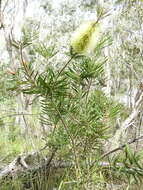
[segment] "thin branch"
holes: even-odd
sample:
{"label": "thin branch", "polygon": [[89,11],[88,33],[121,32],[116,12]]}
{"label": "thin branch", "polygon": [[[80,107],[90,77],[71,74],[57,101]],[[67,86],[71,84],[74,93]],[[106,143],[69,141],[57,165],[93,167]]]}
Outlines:
{"label": "thin branch", "polygon": [[21,62],[24,68],[26,73],[31,80],[31,77],[28,69],[26,64],[28,64],[24,61],[23,56],[23,50],[22,52],[23,49],[21,44],[19,50],[20,48],[20,54]]}
{"label": "thin branch", "polygon": [[32,75],[29,71],[29,67],[28,69],[27,64],[24,60],[23,56],[23,52],[22,49],[23,51],[22,43],[19,48],[20,50],[20,54],[21,62],[23,66],[27,76],[32,84],[35,86],[37,86],[35,81],[32,77]]}
{"label": "thin branch", "polygon": [[136,142],[137,141],[138,141],[143,138],[143,135],[142,135],[138,137],[133,139],[133,140],[127,142],[127,143],[120,146],[102,155],[101,158],[102,159],[117,151],[121,150],[128,144],[129,145]]}
{"label": "thin branch", "polygon": [[58,114],[60,118],[66,132],[69,137],[69,138],[71,142],[71,144],[72,150],[74,154],[76,167],[78,169],[78,173],[80,170],[78,165],[78,161],[77,157],[75,144],[73,136],[71,135],[68,129],[68,127],[63,118],[60,112],[54,103],[53,101],[53,103],[55,106],[56,111]]}
{"label": "thin branch", "polygon": [[4,6],[2,11],[4,12],[4,11],[8,4],[9,0],[7,0]]}
{"label": "thin branch", "polygon": [[63,67],[59,72],[57,77],[58,79],[61,74],[65,69],[71,61],[75,56],[74,54],[72,57],[71,55],[71,57]]}
{"label": "thin branch", "polygon": [[92,79],[93,78],[89,79],[87,92],[86,97],[86,103],[88,99],[88,97],[92,83]]}
{"label": "thin branch", "polygon": [[5,118],[17,116],[21,116],[25,115],[30,116],[36,115],[40,115],[41,114],[37,114],[23,113],[14,113],[16,114],[11,114],[1,117],[0,116],[0,120]]}
{"label": "thin branch", "polygon": [[103,159],[111,154],[112,154],[118,151],[123,149],[126,145],[129,145],[134,143],[140,140],[141,139],[143,139],[143,135],[142,135],[138,137],[133,139],[134,140],[129,141],[126,143],[114,149],[110,150],[110,151],[105,153],[102,155],[101,156],[98,160],[96,160],[91,164],[90,169],[94,166],[94,164],[98,162],[99,160],[103,160]]}

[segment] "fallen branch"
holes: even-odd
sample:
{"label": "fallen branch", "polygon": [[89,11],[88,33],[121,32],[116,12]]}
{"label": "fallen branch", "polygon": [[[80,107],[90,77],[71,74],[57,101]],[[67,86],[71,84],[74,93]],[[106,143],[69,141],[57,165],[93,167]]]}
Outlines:
{"label": "fallen branch", "polygon": [[11,163],[0,170],[0,180],[1,180],[6,177],[8,177],[12,178],[18,176],[20,172],[21,173],[30,172],[30,171],[37,170],[44,168],[48,168],[50,165],[53,166],[53,164],[52,162],[54,157],[57,150],[54,150],[48,158],[46,158],[43,160],[41,159],[40,161],[40,151],[38,152],[34,152],[21,155],[20,155],[11,162]]}
{"label": "fallen branch", "polygon": [[[46,156],[42,161],[40,153],[48,146],[46,146],[43,148],[38,152],[34,152],[21,155],[20,155],[16,158],[7,166],[0,170],[0,180],[2,184],[6,178],[11,179],[12,179],[16,177],[25,176],[29,174],[30,173],[31,175],[39,172],[46,173],[44,172],[49,173],[50,171],[51,170],[56,170],[62,168],[62,169],[66,168],[70,168],[74,166],[74,163],[67,161],[61,160],[63,161],[58,161],[55,159],[54,159],[57,149],[52,152],[50,156],[46,158]],[[127,143],[120,146],[103,154],[99,159],[94,161],[90,166],[90,170],[96,164],[101,167],[104,168],[110,168],[111,170],[111,163],[102,161],[104,158],[118,151],[123,149],[127,144],[131,144],[142,139],[143,139],[143,133],[142,135],[127,142]],[[116,163],[117,168],[118,166],[120,167],[123,165],[120,163]],[[136,169],[135,167],[136,171],[138,168]],[[131,167],[130,170],[132,169]]]}

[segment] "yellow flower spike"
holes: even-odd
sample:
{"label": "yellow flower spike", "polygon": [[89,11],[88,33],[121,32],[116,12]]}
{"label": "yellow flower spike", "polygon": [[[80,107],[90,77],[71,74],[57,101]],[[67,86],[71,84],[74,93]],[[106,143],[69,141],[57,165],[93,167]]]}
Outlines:
{"label": "yellow flower spike", "polygon": [[71,39],[71,50],[73,54],[81,54],[86,55],[92,52],[95,48],[100,39],[101,34],[100,31],[99,23],[96,21],[88,21],[84,23],[74,32],[74,33]]}

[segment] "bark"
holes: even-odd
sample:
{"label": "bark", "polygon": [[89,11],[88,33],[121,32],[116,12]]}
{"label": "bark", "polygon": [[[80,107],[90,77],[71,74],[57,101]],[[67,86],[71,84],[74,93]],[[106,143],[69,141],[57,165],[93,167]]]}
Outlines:
{"label": "bark", "polygon": [[110,145],[108,147],[110,146],[111,149],[115,148],[119,146],[120,146],[121,140],[122,138],[122,142],[127,139],[128,133],[127,134],[127,130],[130,126],[134,126],[133,125],[138,117],[138,116],[142,110],[143,98],[143,84],[141,81],[139,88],[135,97],[135,101],[133,110],[129,116],[122,124],[120,128],[116,131],[115,135],[111,138],[110,143]]}
{"label": "bark", "polygon": [[[20,176],[19,177],[25,173],[34,172],[38,170],[38,171],[42,170],[47,169],[50,167],[56,168],[57,166],[53,161],[54,155],[55,157],[56,150],[54,150],[49,157],[44,157],[46,158],[41,159],[40,152],[33,152],[17,156],[10,164],[2,168],[1,167],[0,174],[0,179],[1,181],[7,177],[11,179],[12,178],[16,177]],[[60,167],[60,163],[59,166],[57,167]]]}

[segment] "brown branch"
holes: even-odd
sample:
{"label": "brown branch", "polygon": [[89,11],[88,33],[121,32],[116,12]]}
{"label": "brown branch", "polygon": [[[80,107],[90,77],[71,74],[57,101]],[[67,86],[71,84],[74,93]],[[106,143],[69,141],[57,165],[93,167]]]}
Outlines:
{"label": "brown branch", "polygon": [[24,61],[23,56],[23,48],[21,44],[19,50],[20,48],[20,54],[21,62],[23,66],[28,77],[31,79],[31,78],[27,65],[28,64]]}
{"label": "brown branch", "polygon": [[121,150],[128,144],[129,145],[136,142],[137,141],[138,141],[143,138],[143,135],[142,135],[138,137],[133,139],[133,140],[130,141],[125,144],[122,145],[106,153],[101,156],[101,160],[102,159],[117,151]]}
{"label": "brown branch", "polygon": [[37,85],[33,77],[32,78],[33,74],[32,76],[32,71],[30,71],[28,67],[28,63],[24,60],[23,55],[23,50],[22,43],[19,48],[20,52],[21,63],[23,66],[26,74],[30,82],[35,86],[37,86]]}
{"label": "brown branch", "polygon": [[94,166],[94,164],[98,162],[99,160],[103,160],[103,159],[111,154],[112,154],[118,151],[123,149],[126,145],[129,145],[136,142],[137,141],[138,141],[143,138],[143,135],[142,135],[138,137],[133,139],[134,140],[129,141],[126,143],[118,147],[107,152],[102,155],[101,156],[98,160],[96,160],[91,164],[90,169]]}
{"label": "brown branch", "polygon": [[61,74],[65,69],[71,61],[75,56],[74,54],[67,62],[59,72],[57,77],[58,79]]}

